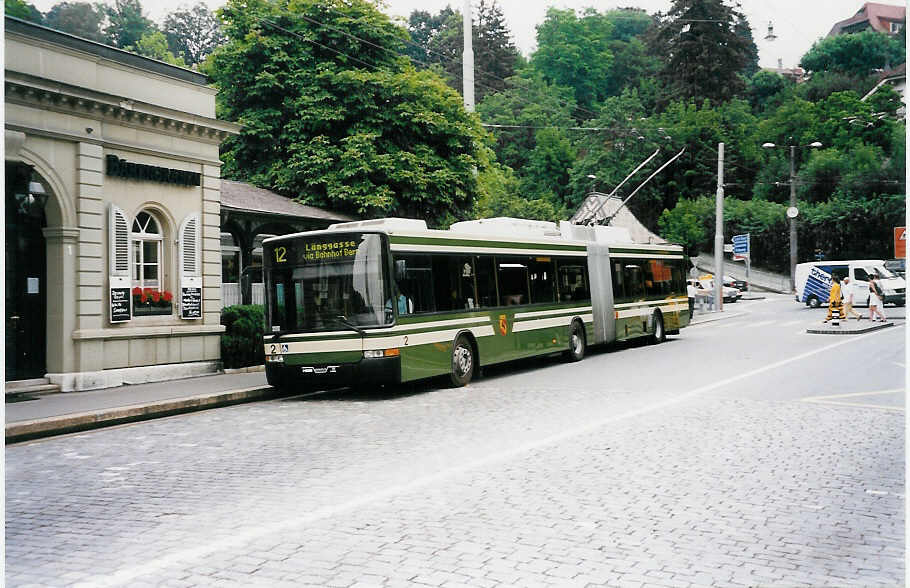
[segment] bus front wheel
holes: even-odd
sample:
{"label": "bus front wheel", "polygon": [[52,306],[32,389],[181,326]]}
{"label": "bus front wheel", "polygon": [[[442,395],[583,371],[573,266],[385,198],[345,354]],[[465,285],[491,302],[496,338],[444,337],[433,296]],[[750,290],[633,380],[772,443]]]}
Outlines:
{"label": "bus front wheel", "polygon": [[473,376],[475,369],[476,359],[472,345],[468,338],[463,335],[459,335],[455,341],[452,354],[452,369],[450,375],[451,383],[453,387],[460,387],[464,386],[470,382]]}
{"label": "bus front wheel", "polygon": [[570,327],[569,340],[569,348],[566,352],[566,357],[569,361],[574,362],[580,361],[584,357],[586,349],[585,331],[581,322],[575,319]]}

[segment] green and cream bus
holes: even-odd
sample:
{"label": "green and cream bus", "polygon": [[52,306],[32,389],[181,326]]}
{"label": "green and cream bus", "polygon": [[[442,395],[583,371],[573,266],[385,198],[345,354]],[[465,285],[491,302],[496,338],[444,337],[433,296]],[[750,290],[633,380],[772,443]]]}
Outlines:
{"label": "green and cream bus", "polygon": [[400,383],[447,374],[456,387],[468,383],[480,366],[562,351],[570,361],[582,360],[587,346],[646,336],[658,342],[689,324],[684,254],[681,246],[633,244],[624,229],[501,218],[454,223],[449,230],[429,230],[421,219],[384,219],[334,224],[329,229],[269,238],[262,243],[266,294],[266,332],[264,338],[267,379],[272,386],[303,391],[362,384]]}

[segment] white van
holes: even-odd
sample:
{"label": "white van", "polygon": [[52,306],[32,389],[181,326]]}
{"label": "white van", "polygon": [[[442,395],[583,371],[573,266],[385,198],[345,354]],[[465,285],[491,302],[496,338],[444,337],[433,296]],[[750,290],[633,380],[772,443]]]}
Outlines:
{"label": "white van", "polygon": [[822,261],[797,264],[795,274],[796,300],[812,307],[817,307],[828,303],[829,294],[833,281],[831,276],[850,277],[850,282],[844,291],[845,298],[849,290],[853,291],[855,306],[868,306],[869,296],[868,275],[875,275],[884,293],[883,302],[903,306],[905,302],[905,280],[884,267],[884,260],[848,260],[846,261]]}

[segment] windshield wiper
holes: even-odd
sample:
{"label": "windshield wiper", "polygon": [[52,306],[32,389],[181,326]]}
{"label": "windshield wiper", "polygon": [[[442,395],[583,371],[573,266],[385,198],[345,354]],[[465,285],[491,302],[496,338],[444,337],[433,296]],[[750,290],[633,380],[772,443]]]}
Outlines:
{"label": "windshield wiper", "polygon": [[349,322],[346,316],[342,315],[339,315],[333,319],[333,320],[355,331],[363,337],[365,333],[364,330]]}

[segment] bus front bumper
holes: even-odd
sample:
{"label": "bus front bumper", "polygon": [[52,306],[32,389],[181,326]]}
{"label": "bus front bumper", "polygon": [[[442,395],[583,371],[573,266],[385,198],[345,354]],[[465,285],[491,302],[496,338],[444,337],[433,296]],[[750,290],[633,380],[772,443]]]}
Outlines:
{"label": "bus front bumper", "polygon": [[280,362],[266,361],[266,376],[269,384],[279,388],[296,389],[302,392],[331,389],[368,383],[378,385],[396,383],[400,382],[400,357],[364,358],[355,363],[343,363],[329,364],[311,363],[303,365],[290,365]]}

